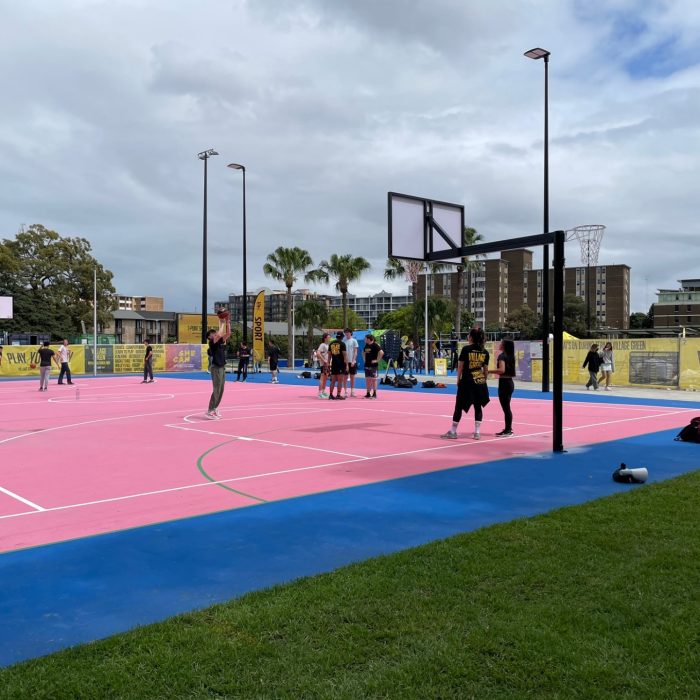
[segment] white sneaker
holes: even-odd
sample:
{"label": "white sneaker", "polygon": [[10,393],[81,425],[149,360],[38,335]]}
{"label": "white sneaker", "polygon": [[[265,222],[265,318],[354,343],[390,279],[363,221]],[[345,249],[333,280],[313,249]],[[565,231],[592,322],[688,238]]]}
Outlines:
{"label": "white sneaker", "polygon": [[479,440],[480,438],[480,433],[478,432],[474,432],[473,437],[474,440]]}
{"label": "white sneaker", "polygon": [[215,409],[214,413],[217,418],[221,418],[222,417],[220,411],[217,409]]}
{"label": "white sneaker", "polygon": [[444,434],[443,433],[440,437],[444,439],[457,439],[458,437],[457,433],[455,432],[449,431]]}
{"label": "white sneaker", "polygon": [[606,386],[605,389],[606,391],[610,391],[612,390],[610,386]]}
{"label": "white sneaker", "polygon": [[219,416],[217,415],[216,411],[207,411],[206,414],[207,417],[212,420],[218,420]]}
{"label": "white sneaker", "polygon": [[354,390],[351,390],[351,397],[355,397],[355,394]]}

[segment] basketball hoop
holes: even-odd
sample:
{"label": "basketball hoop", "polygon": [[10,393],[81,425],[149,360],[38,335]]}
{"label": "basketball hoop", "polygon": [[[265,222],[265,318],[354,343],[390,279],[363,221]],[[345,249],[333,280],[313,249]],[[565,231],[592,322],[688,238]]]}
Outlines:
{"label": "basketball hoop", "polygon": [[606,226],[602,225],[582,225],[566,231],[566,240],[576,239],[580,242],[582,264],[585,266],[597,266],[601,243]]}
{"label": "basketball hoop", "polygon": [[424,267],[424,263],[422,262],[410,260],[404,260],[403,264],[405,272],[405,276],[406,280],[412,284],[416,284],[420,273]]}

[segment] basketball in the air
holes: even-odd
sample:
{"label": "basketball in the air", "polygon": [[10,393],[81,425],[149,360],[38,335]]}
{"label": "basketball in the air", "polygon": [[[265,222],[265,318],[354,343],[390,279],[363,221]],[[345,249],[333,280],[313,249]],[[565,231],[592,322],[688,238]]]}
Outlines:
{"label": "basketball in the air", "polygon": [[30,369],[36,369],[36,364],[31,364],[29,365]]}

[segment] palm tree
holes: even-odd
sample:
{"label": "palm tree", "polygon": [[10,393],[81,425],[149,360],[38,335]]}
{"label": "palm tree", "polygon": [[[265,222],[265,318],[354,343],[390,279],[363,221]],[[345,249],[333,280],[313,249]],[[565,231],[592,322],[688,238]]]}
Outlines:
{"label": "palm tree", "polygon": [[[454,317],[454,321],[453,325],[458,338],[460,337],[461,329],[461,304],[463,293],[465,274],[467,270],[474,270],[478,268],[479,263],[465,256],[457,268],[457,294],[455,304]],[[463,234],[463,245],[468,246],[475,245],[479,242],[484,240],[482,235],[477,232],[475,228],[465,227]],[[485,257],[482,255],[477,255],[476,258]]]}
{"label": "palm tree", "polygon": [[350,254],[340,255],[332,254],[329,261],[323,260],[313,277],[328,284],[331,277],[336,280],[335,287],[341,293],[343,313],[343,327],[347,327],[347,297],[349,284],[359,280],[363,272],[369,270],[371,265],[364,257],[355,257]]}
{"label": "palm tree", "polygon": [[307,282],[315,280],[314,271],[306,272],[308,268],[312,266],[313,262],[308,251],[297,247],[287,248],[280,246],[272,253],[267,256],[267,262],[262,266],[265,275],[285,284],[287,291],[287,314],[288,336],[288,355],[291,359],[293,338],[292,315],[292,288],[300,274],[305,273],[303,279]]}
{"label": "palm tree", "polygon": [[313,350],[313,332],[315,327],[320,327],[324,325],[328,316],[328,311],[324,303],[315,299],[307,299],[296,308],[295,323],[298,327],[307,326],[307,340],[308,344],[307,357],[311,358]]}

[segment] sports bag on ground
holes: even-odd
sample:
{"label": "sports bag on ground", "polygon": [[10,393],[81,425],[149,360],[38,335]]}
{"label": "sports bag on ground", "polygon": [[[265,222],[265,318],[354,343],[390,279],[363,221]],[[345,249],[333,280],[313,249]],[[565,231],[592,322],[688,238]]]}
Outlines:
{"label": "sports bag on ground", "polygon": [[408,377],[398,376],[395,381],[395,386],[398,388],[413,388],[414,385]]}

